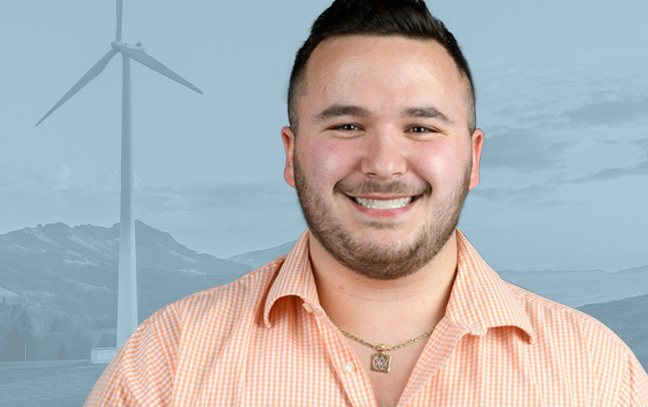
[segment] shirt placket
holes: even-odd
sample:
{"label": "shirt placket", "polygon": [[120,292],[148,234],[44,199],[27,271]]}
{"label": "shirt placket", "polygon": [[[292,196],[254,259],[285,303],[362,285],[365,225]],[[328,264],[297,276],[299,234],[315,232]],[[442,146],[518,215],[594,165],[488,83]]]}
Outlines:
{"label": "shirt placket", "polygon": [[312,310],[313,317],[316,318],[317,327],[325,345],[332,364],[345,393],[348,401],[351,406],[358,407],[375,407],[376,403],[370,381],[362,368],[358,359],[355,353],[321,308],[317,308]]}
{"label": "shirt placket", "polygon": [[456,326],[447,319],[443,319],[437,326],[434,332],[426,344],[403,392],[399,400],[398,407],[402,407],[409,406],[411,401],[415,399],[420,391],[422,391],[431,379],[442,370],[443,366],[450,358],[457,347],[462,337],[470,331],[464,327]]}

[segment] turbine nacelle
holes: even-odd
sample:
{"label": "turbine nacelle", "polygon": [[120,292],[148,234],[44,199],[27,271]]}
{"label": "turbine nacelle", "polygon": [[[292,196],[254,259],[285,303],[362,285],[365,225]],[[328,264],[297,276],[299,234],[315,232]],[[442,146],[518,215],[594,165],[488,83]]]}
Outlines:
{"label": "turbine nacelle", "polygon": [[144,51],[141,41],[140,41],[133,45],[119,41],[115,41],[111,42],[111,47],[115,50],[121,53],[123,49],[126,48],[142,51]]}

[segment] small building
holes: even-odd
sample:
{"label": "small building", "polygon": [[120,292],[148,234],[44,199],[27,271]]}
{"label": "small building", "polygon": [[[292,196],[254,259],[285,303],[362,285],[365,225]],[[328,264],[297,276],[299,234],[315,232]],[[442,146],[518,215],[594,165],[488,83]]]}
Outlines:
{"label": "small building", "polygon": [[116,347],[102,347],[98,348],[91,348],[91,364],[108,364],[116,354],[118,350]]}

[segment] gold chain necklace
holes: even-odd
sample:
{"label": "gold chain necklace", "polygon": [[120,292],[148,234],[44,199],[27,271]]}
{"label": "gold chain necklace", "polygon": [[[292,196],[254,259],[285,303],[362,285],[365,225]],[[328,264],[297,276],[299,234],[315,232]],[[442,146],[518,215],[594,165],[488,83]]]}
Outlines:
{"label": "gold chain necklace", "polygon": [[384,354],[387,351],[393,351],[414,343],[418,342],[418,341],[431,335],[434,329],[434,328],[414,338],[400,344],[388,347],[383,344],[379,345],[374,345],[346,331],[336,325],[336,326],[344,336],[353,340],[378,352],[372,355],[371,370],[379,372],[389,373],[391,366],[391,356]]}

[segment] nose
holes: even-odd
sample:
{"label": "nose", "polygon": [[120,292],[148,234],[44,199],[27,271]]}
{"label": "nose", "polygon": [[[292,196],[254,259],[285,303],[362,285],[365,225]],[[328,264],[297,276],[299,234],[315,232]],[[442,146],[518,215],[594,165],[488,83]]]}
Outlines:
{"label": "nose", "polygon": [[390,134],[383,133],[381,134],[376,134],[371,137],[367,137],[365,151],[361,165],[361,169],[364,175],[373,179],[387,180],[401,176],[406,172],[406,163],[404,147],[397,136]]}

